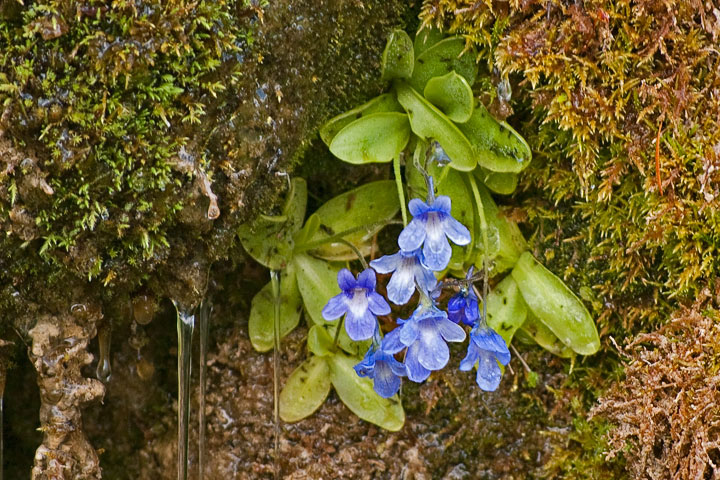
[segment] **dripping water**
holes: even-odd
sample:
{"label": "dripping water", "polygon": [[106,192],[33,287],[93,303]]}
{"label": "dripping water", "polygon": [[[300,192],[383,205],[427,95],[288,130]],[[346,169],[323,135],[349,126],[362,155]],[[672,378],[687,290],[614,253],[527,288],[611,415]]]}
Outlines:
{"label": "dripping water", "polygon": [[273,332],[274,336],[273,367],[273,410],[274,432],[274,476],[275,480],[279,479],[279,438],[280,434],[279,403],[279,374],[280,352],[280,309],[281,305],[280,290],[280,272],[277,270],[271,270],[271,283],[273,296],[274,314]]}
{"label": "dripping water", "polygon": [[190,395],[191,364],[192,356],[192,340],[195,324],[195,314],[193,310],[186,310],[174,301],[177,313],[178,351],[178,457],[178,480],[188,480],[188,474]]}
{"label": "dripping water", "polygon": [[110,379],[112,374],[110,358],[111,338],[112,323],[108,321],[98,330],[99,352],[99,357],[96,372],[96,378],[105,383],[107,383]]}
{"label": "dripping water", "polygon": [[[3,472],[4,468],[4,403],[4,385],[0,385],[0,480],[3,480],[4,476]],[[5,379],[0,379],[0,383],[4,383]]]}
{"label": "dripping water", "polygon": [[199,307],[197,315],[200,345],[199,374],[199,443],[198,447],[199,479],[203,480],[205,471],[205,439],[206,433],[205,410],[206,376],[207,349],[208,341],[209,320],[212,308],[207,300],[203,300]]}

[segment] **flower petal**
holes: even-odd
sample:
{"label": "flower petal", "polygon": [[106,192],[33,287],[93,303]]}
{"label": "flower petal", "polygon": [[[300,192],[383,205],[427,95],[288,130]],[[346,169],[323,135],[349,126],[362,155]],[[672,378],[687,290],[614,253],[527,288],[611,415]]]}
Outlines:
{"label": "flower petal", "polygon": [[446,318],[442,318],[436,322],[437,327],[440,334],[446,341],[451,342],[460,342],[464,340],[466,336],[465,331],[462,327]]}
{"label": "flower petal", "polygon": [[375,316],[367,309],[363,314],[355,316],[352,311],[348,311],[345,322],[345,327],[349,337],[354,341],[359,341],[368,339],[372,337],[375,330],[376,322]]}
{"label": "flower petal", "polygon": [[452,253],[451,247],[444,236],[433,243],[430,239],[428,235],[423,250],[424,260],[424,264],[429,270],[438,271],[444,270],[447,266],[450,260]]}
{"label": "flower petal", "polygon": [[357,282],[357,287],[365,288],[369,291],[374,291],[376,284],[376,275],[374,270],[370,268],[367,268],[358,275]]}
{"label": "flower petal", "polygon": [[374,389],[382,398],[389,398],[396,394],[400,387],[401,381],[399,377],[394,374],[389,364],[383,361],[379,361],[376,365],[374,375]]}
{"label": "flower petal", "polygon": [[420,364],[418,361],[418,353],[419,345],[415,344],[408,349],[405,359],[405,364],[408,376],[408,379],[414,382],[423,382],[428,378],[431,372]]}
{"label": "flower petal", "polygon": [[437,284],[437,280],[434,274],[430,270],[426,268],[418,261],[414,268],[414,273],[415,279],[417,283],[423,290],[427,292],[431,292],[435,288]]}
{"label": "flower petal", "polygon": [[407,252],[411,252],[420,248],[426,237],[425,222],[422,216],[414,219],[403,229],[398,238],[398,244],[402,251]]}
{"label": "flower petal", "polygon": [[470,371],[478,361],[480,351],[476,345],[472,342],[469,342],[468,349],[467,353],[464,359],[461,361],[459,369],[462,371]]}
{"label": "flower petal", "polygon": [[367,295],[368,301],[368,305],[371,312],[376,315],[386,315],[390,313],[391,309],[389,305],[385,299],[381,295],[374,291],[372,291]]}
{"label": "flower petal", "polygon": [[398,267],[402,260],[402,255],[400,250],[396,253],[391,255],[386,255],[378,259],[372,260],[369,265],[377,272],[382,274],[389,273],[395,271]]}
{"label": "flower petal", "polygon": [[[420,347],[418,353],[418,360],[420,364],[429,370],[438,370],[444,367],[449,362],[449,349],[446,342],[442,338],[436,321],[431,319],[421,321],[419,341]],[[447,321],[454,326],[458,326]]]}
{"label": "flower petal", "polygon": [[419,335],[419,331],[417,327],[416,323],[412,318],[401,326],[399,336],[400,341],[406,346],[410,346],[415,343]]}
{"label": "flower petal", "polygon": [[329,321],[334,320],[340,317],[347,312],[347,305],[345,301],[345,293],[341,293],[333,297],[332,297],[324,307],[321,313],[324,319]]}
{"label": "flower petal", "polygon": [[425,213],[431,209],[431,208],[428,204],[417,198],[411,199],[408,205],[408,209],[412,216],[415,217],[419,216]]}
{"label": "flower petal", "polygon": [[500,368],[494,356],[488,352],[483,352],[480,356],[476,379],[478,386],[485,391],[494,391],[498,388],[502,375]]}
{"label": "flower petal", "polygon": [[432,204],[432,209],[450,215],[451,211],[451,200],[449,196],[441,195],[435,199],[433,206]]}
{"label": "flower petal", "polygon": [[356,287],[357,283],[354,276],[352,274],[347,268],[344,268],[339,271],[337,276],[338,284],[343,291],[347,291],[352,289]]}
{"label": "flower petal", "polygon": [[381,344],[381,348],[383,352],[390,354],[394,354],[399,352],[406,347],[400,340],[400,334],[401,328],[395,328],[395,329],[387,333],[384,337]]}
{"label": "flower petal", "polygon": [[447,215],[443,220],[443,230],[447,236],[451,240],[456,244],[462,246],[469,244],[471,240],[471,236],[469,230],[460,222],[449,215]]}
{"label": "flower petal", "polygon": [[395,271],[387,285],[387,289],[388,299],[397,305],[402,305],[408,302],[415,291],[415,278],[413,270],[402,266],[397,270]]}

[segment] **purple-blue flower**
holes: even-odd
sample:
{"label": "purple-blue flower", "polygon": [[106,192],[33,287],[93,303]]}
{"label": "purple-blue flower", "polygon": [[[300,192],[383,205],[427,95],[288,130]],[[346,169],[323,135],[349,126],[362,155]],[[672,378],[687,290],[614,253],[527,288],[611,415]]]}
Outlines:
{"label": "purple-blue flower", "polygon": [[414,294],[416,282],[425,292],[429,292],[436,287],[437,281],[433,273],[423,266],[421,259],[423,253],[419,249],[412,252],[405,252],[401,250],[392,255],[387,255],[375,260],[371,261],[370,264],[378,273],[387,273],[394,272],[387,286],[388,299],[398,305],[406,304]]}
{"label": "purple-blue flower", "polygon": [[447,239],[451,240],[456,244],[461,246],[469,244],[471,240],[470,232],[465,226],[451,216],[451,199],[447,196],[438,196],[436,200],[429,205],[419,199],[414,199],[409,202],[409,210],[414,218],[403,230],[398,239],[399,247],[405,252],[412,252],[423,246],[423,263],[429,270],[440,271],[446,268],[451,257],[451,248]]}
{"label": "purple-blue flower", "polygon": [[479,387],[485,391],[493,391],[498,388],[502,375],[498,362],[506,366],[510,360],[510,353],[504,339],[492,329],[486,326],[477,326],[470,332],[470,340],[466,357],[461,361],[460,370],[465,371],[471,370],[476,363],[478,364],[476,380]]}
{"label": "purple-blue flower", "polygon": [[391,310],[389,305],[385,299],[375,291],[376,280],[375,271],[369,268],[359,274],[356,279],[348,269],[342,269],[338,274],[338,284],[343,292],[331,298],[322,310],[323,317],[327,320],[335,320],[346,314],[345,327],[349,337],[355,341],[370,339],[375,331],[377,322],[376,315],[384,315],[389,314]]}
{"label": "purple-blue flower", "polygon": [[395,353],[408,346],[404,362],[409,379],[415,382],[421,382],[427,379],[431,371],[438,370],[446,366],[449,360],[449,348],[446,342],[462,342],[465,338],[465,331],[458,325],[449,320],[446,313],[433,306],[421,305],[408,320],[398,320],[400,326],[397,341],[392,342],[388,341],[385,348],[388,353]]}
{"label": "purple-blue flower", "polygon": [[475,269],[471,266],[466,275],[466,282],[463,288],[449,300],[447,309],[449,319],[456,323],[462,322],[467,325],[473,326],[478,322],[479,316],[479,311],[478,298],[474,291],[470,281]]}
{"label": "purple-blue flower", "polygon": [[400,387],[401,383],[400,377],[406,376],[406,370],[404,365],[393,357],[393,354],[389,353],[385,350],[388,345],[397,341],[393,338],[400,334],[397,328],[386,335],[382,341],[379,348],[376,344],[372,345],[361,362],[354,367],[357,374],[362,377],[368,377],[373,379],[375,392],[382,397],[387,398],[391,397],[397,393]]}

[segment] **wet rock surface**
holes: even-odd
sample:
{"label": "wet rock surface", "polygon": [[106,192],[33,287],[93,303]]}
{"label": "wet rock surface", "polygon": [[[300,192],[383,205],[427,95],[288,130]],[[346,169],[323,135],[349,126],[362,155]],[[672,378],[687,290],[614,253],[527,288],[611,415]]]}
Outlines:
{"label": "wet rock surface", "polygon": [[30,358],[36,370],[41,402],[40,411],[40,427],[43,432],[43,441],[36,451],[31,478],[35,480],[101,479],[100,463],[96,451],[88,441],[84,431],[81,407],[102,397],[104,393],[104,387],[99,381],[85,377],[81,371],[82,367],[90,363],[93,357],[87,350],[88,343],[96,333],[95,323],[100,317],[99,310],[83,305],[75,305],[72,313],[56,317],[48,315],[40,318],[29,334],[32,339]]}

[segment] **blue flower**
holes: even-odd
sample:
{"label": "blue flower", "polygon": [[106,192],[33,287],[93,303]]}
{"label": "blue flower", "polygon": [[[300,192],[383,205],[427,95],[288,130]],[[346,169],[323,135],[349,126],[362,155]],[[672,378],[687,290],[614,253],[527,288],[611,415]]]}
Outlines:
{"label": "blue flower", "polygon": [[449,360],[449,348],[446,342],[459,342],[465,340],[465,331],[458,325],[449,320],[446,313],[433,306],[421,305],[408,320],[399,320],[399,334],[396,341],[388,341],[385,349],[390,353],[395,353],[408,346],[404,362],[409,379],[415,382],[421,382],[427,379],[431,371],[438,370],[446,366]]}
{"label": "blue flower", "polygon": [[463,288],[448,301],[447,311],[449,319],[456,323],[462,322],[467,325],[473,326],[478,322],[479,316],[479,310],[478,299],[472,287],[470,280],[474,271],[472,265],[466,274],[466,283]]}
{"label": "blue flower", "polygon": [[368,377],[373,379],[375,392],[382,397],[387,398],[391,397],[397,393],[400,387],[401,383],[400,377],[406,376],[406,370],[404,365],[393,357],[393,354],[387,352],[385,348],[396,341],[394,338],[398,336],[400,330],[396,329],[386,335],[378,349],[377,344],[373,344],[364,357],[361,363],[357,364],[354,368],[357,374],[362,377]]}
{"label": "blue flower", "polygon": [[463,289],[449,299],[447,309],[449,319],[456,323],[462,322],[467,325],[473,326],[479,320],[479,308],[477,296],[471,289]]}
{"label": "blue flower", "polygon": [[475,364],[478,364],[476,380],[479,387],[485,391],[493,391],[497,389],[501,379],[502,373],[498,363],[499,362],[503,365],[507,365],[510,360],[510,353],[504,339],[492,329],[486,326],[476,326],[471,332],[467,355],[461,362],[460,366],[460,370],[465,371],[471,370]]}
{"label": "blue flower", "polygon": [[378,273],[387,273],[394,272],[387,286],[388,299],[394,303],[400,305],[407,303],[415,291],[415,282],[425,291],[429,292],[436,287],[437,281],[433,273],[423,266],[421,259],[422,253],[419,249],[412,252],[405,252],[401,250],[392,255],[387,255],[375,260],[371,261],[370,264]]}
{"label": "blue flower", "polygon": [[338,283],[342,292],[330,299],[323,309],[322,314],[326,320],[334,320],[346,314],[345,327],[349,337],[355,341],[370,339],[375,331],[377,320],[376,315],[384,315],[389,314],[391,310],[389,305],[385,299],[375,291],[376,279],[375,272],[368,268],[359,274],[356,280],[348,269],[342,269],[338,274]]}
{"label": "blue flower", "polygon": [[423,246],[423,263],[429,270],[440,271],[446,268],[450,260],[452,252],[447,237],[459,246],[470,244],[471,238],[469,230],[458,221],[451,216],[451,199],[447,196],[438,196],[436,200],[429,205],[419,199],[414,199],[409,202],[409,210],[414,218],[403,230],[398,239],[399,247],[405,252],[412,252]]}

